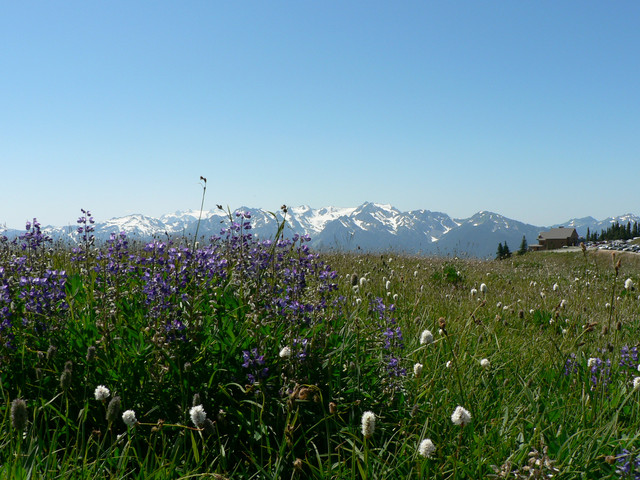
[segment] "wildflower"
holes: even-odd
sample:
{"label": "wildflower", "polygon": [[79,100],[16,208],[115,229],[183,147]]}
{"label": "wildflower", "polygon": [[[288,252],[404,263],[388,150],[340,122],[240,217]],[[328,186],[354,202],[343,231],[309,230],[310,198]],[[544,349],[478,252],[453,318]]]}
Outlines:
{"label": "wildflower", "polygon": [[457,406],[452,415],[451,420],[455,425],[460,426],[464,426],[470,423],[471,419],[471,414],[467,410],[460,406]]}
{"label": "wildflower", "polygon": [[205,423],[206,418],[206,413],[202,405],[198,405],[191,408],[189,414],[190,412],[190,417],[195,426],[199,428]]}
{"label": "wildflower", "polygon": [[624,288],[627,290],[631,290],[633,286],[633,282],[631,278],[627,278],[624,283]]}
{"label": "wildflower", "polygon": [[482,283],[480,286],[480,292],[483,292],[481,293],[486,294],[487,290],[487,287],[485,283]]}
{"label": "wildflower", "polygon": [[414,366],[414,374],[417,378],[418,377],[421,375],[423,369],[423,365],[420,363],[416,363]]}
{"label": "wildflower", "polygon": [[587,364],[588,368],[590,369],[597,365],[597,361],[598,359],[592,357],[588,359]]}
{"label": "wildflower", "polygon": [[640,388],[640,377],[635,377],[633,380],[633,386],[634,390],[636,390]]}
{"label": "wildflower", "polygon": [[373,435],[375,428],[375,420],[376,418],[374,413],[370,411],[366,411],[362,416],[361,422],[362,424],[362,433],[365,438],[369,438]]}
{"label": "wildflower", "polygon": [[418,453],[423,457],[427,458],[431,458],[433,453],[435,452],[436,448],[432,441],[428,438],[421,441],[418,447]]}
{"label": "wildflower", "polygon": [[385,287],[387,291],[390,290],[391,284],[390,280],[387,280],[386,283]]}
{"label": "wildflower", "polygon": [[470,292],[471,297],[475,297],[476,296],[478,292],[477,289],[473,288],[472,288]]}
{"label": "wildflower", "polygon": [[559,287],[559,286],[556,282],[553,286],[553,290],[556,291],[558,291]]}
{"label": "wildflower", "polygon": [[100,386],[97,386],[94,392],[95,399],[99,401],[103,401],[107,399],[110,395],[110,392],[108,388],[103,385],[98,385]]}
{"label": "wildflower", "polygon": [[483,358],[480,362],[480,365],[483,367],[481,368],[488,369],[490,366],[490,362],[487,358]]}
{"label": "wildflower", "polygon": [[447,361],[445,366],[447,367],[445,368],[451,368],[452,364],[452,362],[450,359],[449,361]]}
{"label": "wildflower", "polygon": [[126,410],[122,415],[122,419],[125,424],[129,427],[133,427],[137,422],[136,415],[135,417],[135,412],[132,410]]}
{"label": "wildflower", "polygon": [[422,345],[429,344],[433,342],[433,335],[429,330],[425,330],[421,333],[420,340],[420,344]]}
{"label": "wildflower", "polygon": [[13,400],[11,404],[11,411],[10,413],[11,423],[15,429],[21,431],[25,429],[27,422],[28,416],[26,402],[22,399],[18,398]]}
{"label": "wildflower", "polygon": [[566,299],[562,299],[559,306],[561,307],[559,308],[563,308],[567,305],[567,301]]}
{"label": "wildflower", "polygon": [[398,294],[394,294],[393,297],[394,302],[396,302],[397,304],[398,298]]}
{"label": "wildflower", "polygon": [[292,352],[290,347],[289,346],[285,346],[280,350],[279,355],[280,358],[287,358],[291,357]]}

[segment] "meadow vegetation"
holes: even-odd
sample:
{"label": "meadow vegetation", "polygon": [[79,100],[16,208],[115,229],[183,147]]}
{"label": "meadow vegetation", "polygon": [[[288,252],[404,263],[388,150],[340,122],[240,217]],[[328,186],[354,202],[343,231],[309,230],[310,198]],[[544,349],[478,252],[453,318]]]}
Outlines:
{"label": "meadow vegetation", "polygon": [[199,478],[232,479],[323,479],[640,478],[640,379],[638,351],[640,335],[640,256],[596,252],[528,253],[500,261],[371,254],[314,253],[303,236],[287,237],[284,224],[273,241],[252,238],[249,212],[232,214],[220,235],[200,244],[162,239],[138,245],[119,232],[103,245],[94,244],[91,213],[83,211],[73,247],[49,241],[35,219],[16,242],[0,239],[0,368],[3,409],[0,430],[0,478],[65,479],[101,478],[156,479]]}

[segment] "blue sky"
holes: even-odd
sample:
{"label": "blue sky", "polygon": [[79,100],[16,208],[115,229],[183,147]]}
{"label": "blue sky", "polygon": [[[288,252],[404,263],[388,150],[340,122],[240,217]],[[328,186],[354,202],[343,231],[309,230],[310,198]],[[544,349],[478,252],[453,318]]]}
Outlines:
{"label": "blue sky", "polygon": [[354,207],[366,201],[391,204],[402,210],[427,209],[462,218],[484,209],[540,226],[588,215],[601,219],[630,212],[640,214],[640,2],[634,1],[599,2],[589,1],[400,1],[267,1],[220,2],[209,1],[3,2],[0,6],[0,225],[18,228],[35,216],[44,224],[73,224],[81,208],[90,209],[98,221],[137,212],[153,216],[200,206],[200,175],[208,177],[206,208],[219,204],[277,209],[281,204]]}

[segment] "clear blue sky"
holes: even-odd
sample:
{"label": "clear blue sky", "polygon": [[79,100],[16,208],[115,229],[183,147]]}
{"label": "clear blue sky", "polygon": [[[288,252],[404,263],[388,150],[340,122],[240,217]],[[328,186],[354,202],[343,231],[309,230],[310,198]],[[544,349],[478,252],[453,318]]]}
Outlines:
{"label": "clear blue sky", "polygon": [[137,212],[153,216],[200,206],[200,174],[208,178],[207,209],[218,204],[276,209],[281,205],[356,206],[366,201],[389,203],[403,211],[423,208],[465,218],[480,210],[490,210],[531,224],[548,225],[587,215],[598,217],[640,212],[640,2],[634,1],[316,1],[44,1],[0,3],[0,224],[18,228],[35,215],[43,224],[73,224],[81,208],[90,209],[98,221]]}

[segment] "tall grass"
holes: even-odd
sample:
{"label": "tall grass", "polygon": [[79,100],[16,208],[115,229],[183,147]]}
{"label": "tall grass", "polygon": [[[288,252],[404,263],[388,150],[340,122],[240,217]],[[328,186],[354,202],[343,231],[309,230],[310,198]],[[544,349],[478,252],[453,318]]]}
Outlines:
{"label": "tall grass", "polygon": [[[640,260],[633,255],[612,258],[595,252],[533,253],[498,262],[389,255],[315,254],[302,236],[261,242],[251,236],[249,212],[232,215],[228,227],[207,245],[182,244],[156,240],[146,245],[132,246],[124,234],[114,234],[108,243],[96,246],[91,238],[90,213],[84,212],[76,248],[50,243],[34,221],[18,242],[0,241],[0,373],[4,409],[0,437],[0,478],[231,478],[235,479],[328,478],[634,478],[633,467],[640,445],[638,371],[639,291],[623,287],[627,277],[639,285]],[[15,404],[24,399],[27,419],[21,423]],[[365,411],[375,415],[374,429],[362,425]],[[471,419],[454,416],[457,406],[466,409]],[[436,448],[433,452],[418,448],[428,438]]]}

